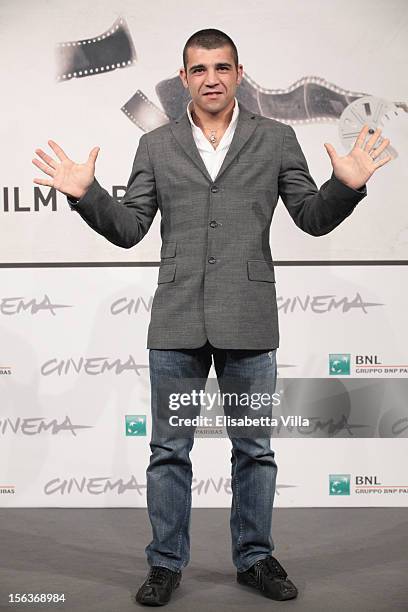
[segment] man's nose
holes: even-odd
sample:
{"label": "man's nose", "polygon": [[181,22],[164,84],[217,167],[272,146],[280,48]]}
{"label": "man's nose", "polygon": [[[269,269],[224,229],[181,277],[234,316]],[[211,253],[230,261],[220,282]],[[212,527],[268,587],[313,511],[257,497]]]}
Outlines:
{"label": "man's nose", "polygon": [[216,69],[209,69],[207,70],[206,79],[206,86],[211,87],[218,85],[219,83],[218,73],[217,73]]}

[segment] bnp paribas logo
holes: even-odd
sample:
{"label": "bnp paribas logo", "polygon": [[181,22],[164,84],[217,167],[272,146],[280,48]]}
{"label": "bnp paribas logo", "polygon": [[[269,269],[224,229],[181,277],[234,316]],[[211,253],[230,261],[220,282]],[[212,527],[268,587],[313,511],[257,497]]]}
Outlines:
{"label": "bnp paribas logo", "polygon": [[343,375],[350,375],[351,354],[329,354],[329,374],[334,376]]}
{"label": "bnp paribas logo", "polygon": [[350,495],[350,474],[329,474],[329,495]]}
{"label": "bnp paribas logo", "polygon": [[146,436],[146,415],[125,415],[126,429],[126,436]]}

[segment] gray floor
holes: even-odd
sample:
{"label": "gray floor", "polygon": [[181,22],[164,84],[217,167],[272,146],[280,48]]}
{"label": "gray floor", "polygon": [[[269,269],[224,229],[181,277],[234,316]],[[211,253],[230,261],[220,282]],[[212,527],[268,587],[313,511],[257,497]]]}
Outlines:
{"label": "gray floor", "polygon": [[[268,600],[255,591],[237,584],[230,553],[229,510],[222,509],[193,509],[191,562],[184,571],[181,585],[165,609],[181,611],[216,610],[220,612],[282,610],[343,612],[347,609],[370,612],[408,610],[408,509],[275,509],[273,519],[274,553],[287,570],[300,592],[298,599],[284,602]],[[121,612],[150,609],[132,602],[132,595],[148,573],[143,549],[150,539],[150,527],[146,509],[0,509],[0,610],[59,609],[82,612]],[[8,593],[42,593],[65,593],[65,604],[9,604]]]}

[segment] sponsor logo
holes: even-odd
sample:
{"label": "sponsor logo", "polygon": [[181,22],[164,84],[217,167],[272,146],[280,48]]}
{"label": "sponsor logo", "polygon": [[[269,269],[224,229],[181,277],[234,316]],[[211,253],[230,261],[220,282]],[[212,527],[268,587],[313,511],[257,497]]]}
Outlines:
{"label": "sponsor logo", "polygon": [[0,485],[0,495],[13,495],[16,493],[15,489],[17,488],[13,485]]}
{"label": "sponsor logo", "polygon": [[376,375],[383,374],[389,375],[404,374],[408,374],[408,364],[404,364],[392,362],[385,364],[378,354],[359,354],[355,356],[355,373],[367,375],[372,374]]}
{"label": "sponsor logo", "polygon": [[396,486],[392,485],[384,485],[379,479],[378,475],[357,475],[355,478],[355,488],[354,493],[361,495],[385,495],[404,494],[408,494],[408,485],[400,485]]}
{"label": "sponsor logo", "polygon": [[126,436],[146,436],[146,415],[125,415],[125,428]]}
{"label": "sponsor logo", "polygon": [[[408,494],[408,485],[384,485],[379,479],[378,475],[355,475],[353,479],[353,493],[361,495],[392,495],[399,494],[404,495]],[[350,495],[351,491],[350,488],[351,478],[351,474],[329,474],[329,495]]]}
{"label": "sponsor logo", "polygon": [[329,354],[329,374],[334,376],[345,375],[350,375],[350,360],[351,354],[339,354]]}
{"label": "sponsor logo", "polygon": [[344,495],[350,495],[350,474],[329,474],[329,495],[337,495],[335,496]]}
{"label": "sponsor logo", "polygon": [[373,375],[397,375],[408,374],[408,364],[392,363],[385,364],[378,354],[356,354],[352,356],[351,354],[329,354],[329,374],[335,376],[350,375],[352,365],[354,374]]}

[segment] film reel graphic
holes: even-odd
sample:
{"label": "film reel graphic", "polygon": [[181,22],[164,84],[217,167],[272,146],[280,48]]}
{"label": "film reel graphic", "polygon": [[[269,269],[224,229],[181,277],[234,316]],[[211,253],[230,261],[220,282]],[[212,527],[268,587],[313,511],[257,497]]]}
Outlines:
{"label": "film reel graphic", "polygon": [[[367,93],[347,90],[317,76],[305,76],[286,88],[268,89],[262,87],[245,74],[236,93],[237,99],[251,112],[292,125],[320,122],[338,122],[341,143],[349,151],[364,123],[368,123],[372,131],[381,126],[386,130],[389,120],[396,118],[401,111],[408,112],[407,104],[400,102],[391,102],[371,96]],[[135,48],[125,18],[119,17],[108,30],[97,36],[77,41],[62,42],[57,45],[57,81],[62,82],[77,78],[93,76],[134,65],[137,60]],[[130,121],[143,131],[148,132],[181,116],[191,98],[178,75],[161,81],[155,87],[162,109],[154,103],[139,89],[120,108]],[[378,159],[390,154],[394,159],[398,154],[394,147],[388,146]],[[381,134],[381,143],[386,135]]]}
{"label": "film reel graphic", "polygon": [[[399,107],[393,103],[383,99],[371,96],[365,96],[356,100],[347,107],[340,116],[339,125],[339,134],[343,145],[346,150],[350,150],[364,124],[368,124],[369,128],[369,133],[367,134],[366,141],[370,138],[371,134],[379,127],[387,129],[388,123],[398,116],[401,111],[401,106]],[[388,154],[394,159],[399,156],[396,150],[392,145],[388,145],[375,161],[383,160]],[[382,133],[377,143],[377,147],[383,142],[384,138]]]}

